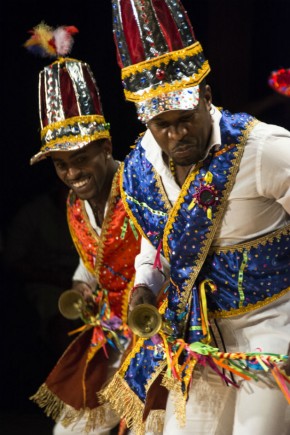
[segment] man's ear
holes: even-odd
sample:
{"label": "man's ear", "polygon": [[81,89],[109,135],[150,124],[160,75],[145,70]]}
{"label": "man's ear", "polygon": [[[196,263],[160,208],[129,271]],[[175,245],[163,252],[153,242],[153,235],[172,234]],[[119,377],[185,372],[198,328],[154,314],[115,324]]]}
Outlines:
{"label": "man's ear", "polygon": [[204,97],[206,101],[206,104],[209,110],[210,110],[212,102],[212,94],[210,85],[207,84],[205,87],[204,93]]}
{"label": "man's ear", "polygon": [[112,144],[110,140],[111,139],[104,139],[102,143],[102,149],[106,155],[108,154],[112,154]]}

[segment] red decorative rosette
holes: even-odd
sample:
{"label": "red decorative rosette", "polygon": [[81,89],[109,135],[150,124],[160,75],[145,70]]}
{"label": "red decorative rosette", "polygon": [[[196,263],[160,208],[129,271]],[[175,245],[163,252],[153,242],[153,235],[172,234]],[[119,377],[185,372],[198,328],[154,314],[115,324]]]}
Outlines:
{"label": "red decorative rosette", "polygon": [[272,72],[268,80],[268,82],[269,86],[277,92],[281,94],[289,97],[290,95],[290,69],[286,69],[282,68],[283,69],[276,70]]}
{"label": "red decorative rosette", "polygon": [[219,200],[218,192],[214,186],[215,185],[209,184],[211,185],[200,185],[200,187],[196,189],[196,194],[192,196],[196,199],[196,202],[206,210],[207,208],[217,204]]}

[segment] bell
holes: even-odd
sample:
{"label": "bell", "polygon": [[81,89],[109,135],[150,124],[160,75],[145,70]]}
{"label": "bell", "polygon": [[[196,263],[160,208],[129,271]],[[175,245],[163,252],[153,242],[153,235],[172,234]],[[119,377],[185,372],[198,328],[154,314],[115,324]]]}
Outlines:
{"label": "bell", "polygon": [[62,293],[59,298],[58,303],[58,307],[60,312],[66,319],[70,319],[73,320],[79,318],[83,309],[85,305],[85,301],[78,291],[71,289],[72,290],[67,290]]}
{"label": "bell", "polygon": [[133,309],[129,315],[128,320],[128,324],[133,333],[143,338],[149,338],[156,334],[161,328],[162,324],[162,318],[156,307],[150,304],[139,304]]}

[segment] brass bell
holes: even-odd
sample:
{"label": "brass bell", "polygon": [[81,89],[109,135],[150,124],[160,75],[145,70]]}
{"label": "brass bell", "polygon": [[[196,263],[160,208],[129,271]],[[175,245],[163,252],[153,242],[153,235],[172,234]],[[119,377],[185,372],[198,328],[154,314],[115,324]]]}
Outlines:
{"label": "brass bell", "polygon": [[62,293],[59,298],[58,303],[58,307],[60,312],[65,318],[73,320],[79,318],[83,309],[85,305],[85,301],[84,299],[78,291],[71,289],[72,290],[67,290]]}
{"label": "brass bell", "polygon": [[162,318],[156,307],[150,304],[139,304],[133,309],[129,315],[128,320],[128,324],[130,328],[134,333],[140,337],[145,338],[149,338],[156,334],[161,329],[162,325]]}

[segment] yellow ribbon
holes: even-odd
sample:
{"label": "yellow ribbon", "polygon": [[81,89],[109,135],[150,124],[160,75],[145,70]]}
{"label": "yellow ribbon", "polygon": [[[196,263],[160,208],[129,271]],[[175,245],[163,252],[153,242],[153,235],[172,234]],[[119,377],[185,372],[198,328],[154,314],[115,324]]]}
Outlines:
{"label": "yellow ribbon", "polygon": [[209,170],[204,177],[204,182],[205,180],[206,184],[210,184],[211,183],[213,178],[213,175]]}
{"label": "yellow ribbon", "polygon": [[215,287],[211,280],[205,280],[200,283],[199,289],[200,295],[200,302],[201,322],[202,330],[204,337],[201,342],[208,343],[211,341],[207,311],[206,288],[207,284],[211,289],[213,292],[215,289]]}

